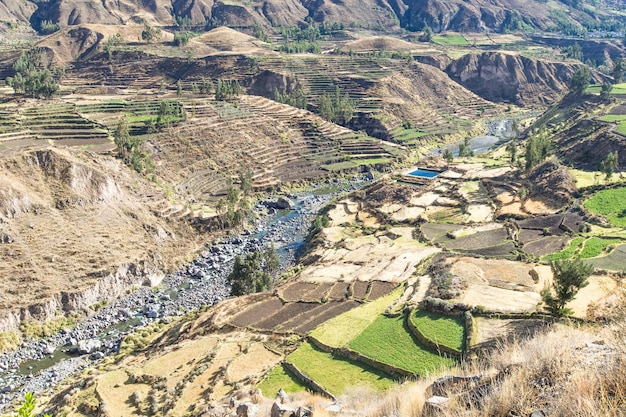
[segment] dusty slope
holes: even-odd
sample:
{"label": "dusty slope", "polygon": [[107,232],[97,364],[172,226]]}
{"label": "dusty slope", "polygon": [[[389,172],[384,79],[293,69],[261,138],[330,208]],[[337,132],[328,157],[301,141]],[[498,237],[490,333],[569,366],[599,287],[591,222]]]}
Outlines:
{"label": "dusty slope", "polygon": [[[0,265],[2,314],[0,318],[0,328],[4,329],[16,326],[20,320],[29,318],[46,319],[53,317],[58,309],[79,311],[100,300],[113,297],[133,285],[141,285],[144,281],[158,280],[163,270],[173,266],[180,257],[195,250],[196,234],[179,223],[159,218],[149,209],[163,200],[161,194],[152,184],[139,180],[117,161],[111,158],[83,152],[55,149],[43,149],[0,159],[3,174],[0,183],[0,251],[3,261]],[[94,290],[83,292],[98,283]],[[27,308],[35,303],[38,307]]]}

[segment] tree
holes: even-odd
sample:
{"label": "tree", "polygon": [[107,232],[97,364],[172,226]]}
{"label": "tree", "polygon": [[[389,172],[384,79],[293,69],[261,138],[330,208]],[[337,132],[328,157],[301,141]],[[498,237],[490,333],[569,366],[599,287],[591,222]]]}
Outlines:
{"label": "tree", "polygon": [[433,36],[433,32],[429,25],[425,24],[421,35],[419,38],[420,41],[425,42],[429,42],[431,41]]}
{"label": "tree", "polygon": [[128,165],[136,171],[140,173],[151,173],[155,169],[147,152],[142,151],[142,147],[145,142],[145,139],[134,137],[134,138],[129,134],[127,119],[121,119],[114,132],[114,142],[117,148],[118,156]]}
{"label": "tree", "polygon": [[621,82],[626,72],[626,60],[623,58],[618,58],[615,62],[613,68],[611,72],[611,76],[613,77],[613,84],[617,84]]}
{"label": "tree", "polygon": [[613,88],[613,85],[605,81],[602,85],[600,93],[600,98],[605,101],[608,101],[610,98],[610,94]]}
{"label": "tree", "polygon": [[237,296],[270,290],[273,282],[273,278],[278,271],[280,264],[273,243],[272,246],[266,248],[262,251],[255,251],[247,254],[244,260],[237,254],[232,270],[227,279],[231,287],[231,294]]}
{"label": "tree", "polygon": [[525,156],[526,161],[525,165],[526,171],[529,171],[547,158],[551,143],[550,139],[545,131],[539,133],[530,137],[526,143]]}
{"label": "tree", "polygon": [[451,149],[445,149],[443,156],[444,160],[445,160],[449,163],[453,161],[454,157],[453,153],[449,150]]}
{"label": "tree", "polygon": [[159,28],[150,26],[148,23],[144,23],[144,30],[143,30],[141,35],[143,40],[147,42],[147,43],[151,43],[152,41],[160,39],[161,35],[161,29]]}
{"label": "tree", "polygon": [[570,91],[576,95],[581,96],[584,94],[591,80],[591,72],[587,66],[580,66],[575,72],[572,77],[570,84]]}
{"label": "tree", "polygon": [[618,169],[619,165],[619,156],[617,151],[609,153],[601,163],[601,171],[605,174],[607,181],[611,178],[616,169]]}
{"label": "tree", "polygon": [[470,147],[470,138],[466,137],[463,142],[463,143],[459,144],[459,157],[470,157],[474,156],[474,152],[473,151]]}
{"label": "tree", "polygon": [[506,147],[506,151],[509,152],[510,156],[510,160],[511,164],[514,164],[516,160],[517,154],[517,146],[516,144],[513,140],[508,143]]}
{"label": "tree", "polygon": [[185,46],[193,36],[194,35],[190,32],[179,32],[174,35],[174,44],[177,46]]}
{"label": "tree", "polygon": [[334,112],[332,104],[332,101],[330,97],[326,92],[319,99],[318,111],[321,117],[327,120],[332,120],[334,117]]}
{"label": "tree", "polygon": [[42,48],[33,48],[22,52],[20,56],[13,66],[15,73],[15,77],[6,77],[6,83],[14,89],[15,93],[22,94],[37,98],[51,98],[58,90],[58,84],[57,79],[61,73],[57,71],[53,72]]}
{"label": "tree", "polygon": [[562,50],[568,58],[575,59],[581,61],[583,60],[583,53],[582,48],[579,43],[575,43],[567,47]]}
{"label": "tree", "polygon": [[553,260],[550,265],[553,273],[552,289],[547,287],[541,292],[541,296],[548,310],[553,316],[558,317],[571,314],[571,309],[565,308],[566,304],[574,299],[580,289],[588,285],[588,277],[592,274],[594,269],[592,265],[585,264],[582,260],[565,260]]}

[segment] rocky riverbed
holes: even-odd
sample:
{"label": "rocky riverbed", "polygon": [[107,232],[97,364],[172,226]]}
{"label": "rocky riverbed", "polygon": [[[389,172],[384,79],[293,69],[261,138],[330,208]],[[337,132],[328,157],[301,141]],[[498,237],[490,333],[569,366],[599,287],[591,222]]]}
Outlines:
{"label": "rocky riverbed", "polygon": [[278,210],[262,203],[255,205],[253,227],[241,233],[217,242],[208,243],[205,251],[191,263],[167,277],[157,288],[142,287],[100,309],[97,314],[82,321],[73,329],[64,329],[44,340],[30,340],[23,343],[18,350],[0,354],[0,412],[4,412],[27,392],[39,393],[52,390],[59,382],[105,357],[117,351],[124,336],[157,320],[170,321],[173,317],[180,316],[204,306],[215,305],[229,296],[230,290],[227,279],[236,256],[249,253],[271,244],[275,245],[281,260],[281,266],[284,270],[294,264],[312,222],[319,210],[337,195],[356,190],[367,184],[372,178],[370,173],[347,181],[332,180],[306,191],[289,196],[294,203],[292,209]]}

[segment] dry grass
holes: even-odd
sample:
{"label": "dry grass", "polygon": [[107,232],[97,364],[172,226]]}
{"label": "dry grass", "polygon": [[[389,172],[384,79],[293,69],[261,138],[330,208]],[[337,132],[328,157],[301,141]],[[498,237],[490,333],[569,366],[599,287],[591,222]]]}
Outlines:
{"label": "dry grass", "polygon": [[[611,331],[604,329],[575,329],[564,326],[556,326],[533,339],[522,342],[517,341],[503,345],[489,356],[472,364],[463,364],[464,369],[456,371],[455,375],[497,375],[490,386],[481,392],[482,398],[467,405],[467,397],[454,397],[441,417],[469,417],[490,416],[494,417],[527,416],[537,410],[546,415],[561,417],[572,416],[623,416],[626,411],[626,349],[623,344],[626,339],[626,324],[621,320]],[[377,398],[377,402],[364,397],[361,393],[355,392],[356,398],[345,399],[343,403],[361,404],[359,408],[363,414],[369,417],[398,416],[421,416],[426,399],[426,387],[431,383],[423,380],[398,387]]]}

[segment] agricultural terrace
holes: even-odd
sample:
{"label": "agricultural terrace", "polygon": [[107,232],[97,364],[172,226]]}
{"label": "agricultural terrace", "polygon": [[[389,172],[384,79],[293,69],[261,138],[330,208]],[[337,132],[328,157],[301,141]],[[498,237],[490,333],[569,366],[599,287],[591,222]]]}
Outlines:
{"label": "agricultural terrace", "polygon": [[285,361],[294,365],[304,374],[319,384],[332,394],[336,396],[343,394],[347,388],[359,385],[373,388],[379,391],[391,388],[395,383],[391,376],[361,363],[340,357],[334,356],[330,353],[325,352],[306,341],[295,351],[290,355],[286,357]]}
{"label": "agricultural terrace", "polygon": [[420,332],[425,337],[435,344],[447,347],[458,352],[463,352],[465,349],[466,333],[465,324],[462,319],[455,317],[438,315],[430,312],[418,309],[414,313],[410,314],[409,319]]}
{"label": "agricultural terrace", "polygon": [[418,342],[406,325],[404,316],[390,317],[381,315],[349,344],[350,348],[368,357],[373,358],[380,362],[392,365],[418,375],[423,376],[455,365],[456,361],[427,348]]}
{"label": "agricultural terrace", "polygon": [[626,227],[626,188],[616,188],[612,189],[602,190],[596,193],[584,203],[584,207],[592,212],[606,217],[607,219],[612,225],[620,227]]}

